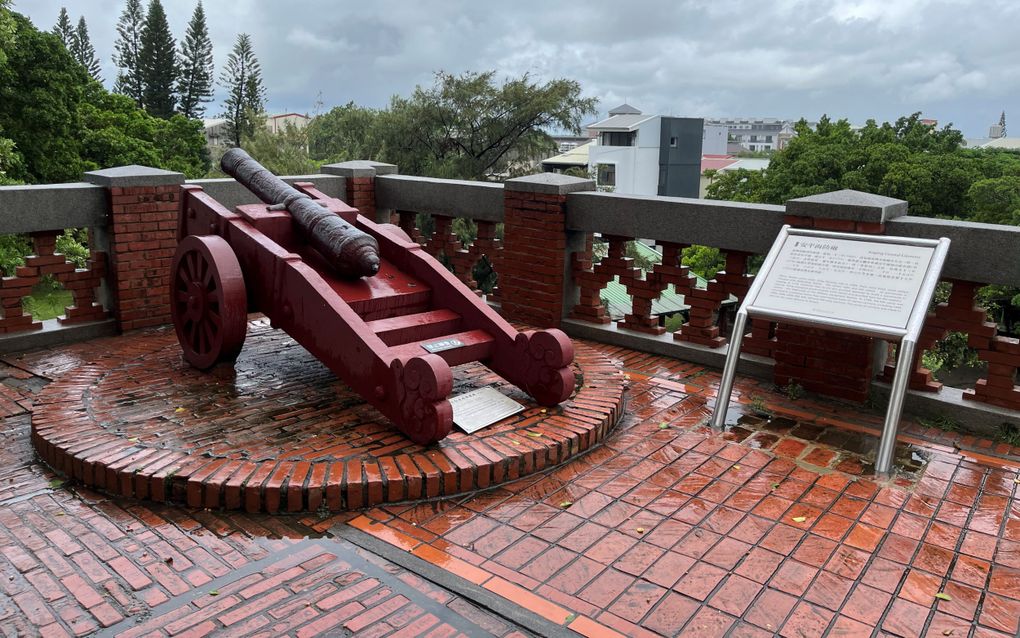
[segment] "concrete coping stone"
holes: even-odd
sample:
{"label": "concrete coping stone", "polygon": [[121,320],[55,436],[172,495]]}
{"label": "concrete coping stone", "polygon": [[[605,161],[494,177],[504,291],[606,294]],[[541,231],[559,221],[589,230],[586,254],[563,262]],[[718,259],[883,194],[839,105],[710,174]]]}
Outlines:
{"label": "concrete coping stone", "polygon": [[397,165],[364,160],[354,160],[335,164],[323,165],[320,169],[321,172],[326,174],[337,175],[349,178],[368,177],[396,174],[399,171]]}
{"label": "concrete coping stone", "polygon": [[83,173],[85,181],[100,186],[111,188],[117,187],[122,188],[127,187],[177,185],[184,183],[186,177],[182,173],[137,165],[129,165]]}
{"label": "concrete coping stone", "polygon": [[884,196],[848,189],[793,199],[786,202],[786,212],[790,215],[817,218],[848,220],[860,222],[883,223],[907,214],[908,205],[906,201]]}
{"label": "concrete coping stone", "polygon": [[504,184],[505,191],[530,192],[543,194],[562,195],[575,192],[595,190],[595,184],[593,180],[564,175],[556,173],[543,173],[506,180]]}

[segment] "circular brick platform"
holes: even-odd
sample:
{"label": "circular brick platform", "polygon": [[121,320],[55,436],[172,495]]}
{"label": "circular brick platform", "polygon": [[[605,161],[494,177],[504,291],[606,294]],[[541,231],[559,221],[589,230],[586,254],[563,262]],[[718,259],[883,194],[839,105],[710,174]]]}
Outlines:
{"label": "circular brick platform", "polygon": [[455,367],[454,395],[491,384],[528,407],[524,412],[469,436],[457,430],[437,445],[422,447],[407,439],[290,337],[261,320],[250,324],[246,345],[236,365],[203,374],[184,363],[173,330],[151,331],[96,343],[96,358],[59,377],[38,395],[32,421],[33,445],[52,468],[89,486],[111,493],[160,501],[186,502],[189,506],[273,512],[356,509],[381,503],[452,495],[490,487],[562,462],[600,442],[622,413],[624,378],[602,353],[576,342],[575,374],[580,383],[573,396],[556,409],[539,408],[529,397],[478,363]]}

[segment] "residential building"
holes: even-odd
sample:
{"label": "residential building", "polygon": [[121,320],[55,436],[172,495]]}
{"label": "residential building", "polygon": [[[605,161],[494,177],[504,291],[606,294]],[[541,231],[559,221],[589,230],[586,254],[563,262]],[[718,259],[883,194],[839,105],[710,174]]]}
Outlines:
{"label": "residential building", "polygon": [[273,133],[278,133],[284,131],[289,124],[299,129],[305,128],[309,123],[311,119],[307,115],[296,113],[283,113],[285,114],[271,115],[267,116],[266,121],[267,128]]}
{"label": "residential building", "polygon": [[[700,160],[706,139],[705,125],[703,118],[686,118],[644,114],[629,104],[624,104],[609,111],[609,117],[587,127],[596,137],[589,145],[589,167],[601,188],[610,188],[617,192],[634,194],[697,197],[700,172]],[[712,130],[708,136],[715,147],[722,133]]]}
{"label": "residential building", "polygon": [[781,150],[795,134],[793,126],[795,122],[791,120],[783,120],[775,118],[720,118],[706,120],[706,124],[727,127],[729,134],[729,146],[725,152],[734,154],[743,151],[755,152]]}

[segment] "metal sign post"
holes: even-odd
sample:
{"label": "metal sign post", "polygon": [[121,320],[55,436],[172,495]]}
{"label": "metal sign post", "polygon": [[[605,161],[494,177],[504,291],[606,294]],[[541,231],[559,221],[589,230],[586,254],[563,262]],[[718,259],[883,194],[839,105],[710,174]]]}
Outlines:
{"label": "metal sign post", "polygon": [[899,421],[918,339],[950,245],[949,239],[931,240],[796,229],[784,225],[737,312],[711,424],[716,431],[723,429],[748,316],[810,327],[829,328],[899,343],[896,370],[875,467],[878,474],[888,474],[891,469]]}

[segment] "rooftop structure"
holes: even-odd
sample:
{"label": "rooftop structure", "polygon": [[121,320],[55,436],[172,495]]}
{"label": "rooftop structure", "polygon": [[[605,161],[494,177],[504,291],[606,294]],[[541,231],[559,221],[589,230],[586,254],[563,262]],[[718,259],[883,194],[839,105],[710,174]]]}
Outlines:
{"label": "rooftop structure", "polygon": [[713,152],[725,151],[725,135],[722,129],[704,126],[703,120],[696,118],[681,118],[642,114],[632,106],[624,104],[610,111],[609,117],[588,126],[588,131],[597,137],[589,149],[589,169],[595,176],[599,187],[621,193],[696,197],[698,193],[699,158],[706,148]]}
{"label": "rooftop structure", "polygon": [[726,127],[729,132],[730,147],[726,151],[734,153],[742,150],[755,152],[781,150],[794,135],[793,125],[796,121],[774,118],[713,118],[705,120],[707,124]]}
{"label": "rooftop structure", "polygon": [[[0,231],[30,235],[35,254],[0,284],[0,405],[4,418],[0,456],[1,625],[15,635],[349,634],[390,635],[772,635],[1015,636],[1020,629],[1020,435],[1020,342],[998,333],[974,299],[981,284],[1020,286],[1020,228],[911,217],[904,203],[848,191],[769,205],[595,192],[592,181],[543,174],[496,184],[402,176],[390,165],[354,162],[322,167],[322,174],[287,178],[344,200],[370,219],[395,222],[428,253],[448,259],[454,278],[474,289],[473,266],[486,257],[499,275],[498,287],[484,299],[518,326],[564,329],[574,341],[576,392],[557,408],[543,408],[503,384],[479,363],[456,369],[454,393],[495,385],[526,409],[472,435],[458,432],[427,448],[410,442],[307,352],[260,316],[249,316],[248,347],[235,364],[204,373],[183,365],[170,329],[168,270],[177,239],[181,186],[196,187],[226,207],[258,203],[240,184],[139,167],[98,170],[76,184],[0,187]],[[913,366],[894,475],[879,478],[871,471],[882,415],[863,402],[881,402],[889,390],[886,358],[872,339],[756,320],[750,327],[724,432],[707,428],[730,331],[725,301],[747,295],[755,256],[765,254],[782,225],[953,241],[943,275],[950,296],[926,318],[926,349],[950,331],[962,331],[988,366],[971,389],[940,388],[925,368]],[[45,274],[62,283],[75,300],[63,317],[42,322],[25,312],[21,302]],[[718,248],[725,263],[701,288],[678,257],[691,244]],[[54,250],[64,228],[89,228],[93,237],[88,267],[77,269]],[[685,297],[686,321],[672,334],[658,324],[653,303],[669,288]],[[662,262],[642,273],[624,255],[635,238],[654,239]],[[600,294],[610,281],[626,290],[631,308],[619,320],[607,315]],[[458,216],[475,221],[478,239],[463,247],[451,230]],[[598,233],[608,254],[595,264],[590,240]],[[434,233],[422,237],[418,214],[432,216]]]}

